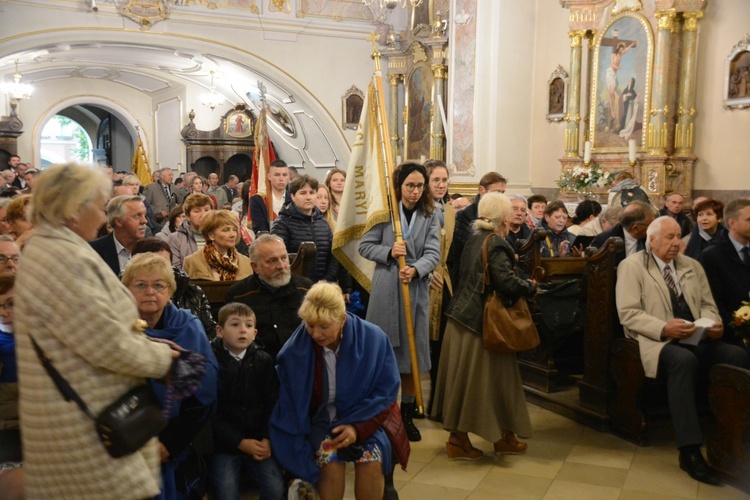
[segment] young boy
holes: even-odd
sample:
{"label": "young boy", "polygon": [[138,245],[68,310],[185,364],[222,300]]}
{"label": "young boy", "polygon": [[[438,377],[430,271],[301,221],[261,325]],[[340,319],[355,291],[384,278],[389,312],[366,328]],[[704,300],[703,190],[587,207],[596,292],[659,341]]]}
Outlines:
{"label": "young boy", "polygon": [[211,461],[211,482],[214,499],[240,499],[240,470],[246,470],[259,487],[261,500],[278,500],[284,496],[284,485],[280,469],[272,455],[268,434],[268,421],[278,396],[278,381],[272,358],[253,342],[257,334],[255,315],[251,308],[242,303],[228,303],[220,309],[216,328],[217,336],[211,343],[220,367],[220,376],[218,386],[218,406],[213,427],[216,452]]}

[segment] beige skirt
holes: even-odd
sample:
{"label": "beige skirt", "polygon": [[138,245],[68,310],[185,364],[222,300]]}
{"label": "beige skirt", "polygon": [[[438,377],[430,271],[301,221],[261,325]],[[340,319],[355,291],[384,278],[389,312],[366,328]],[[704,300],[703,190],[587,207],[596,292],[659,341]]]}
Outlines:
{"label": "beige skirt", "polygon": [[516,355],[491,353],[484,348],[481,337],[449,317],[447,323],[434,395],[433,416],[442,421],[444,429],[475,433],[490,442],[496,442],[501,438],[503,429],[510,430],[522,437],[530,437],[532,433],[531,424],[524,394]]}

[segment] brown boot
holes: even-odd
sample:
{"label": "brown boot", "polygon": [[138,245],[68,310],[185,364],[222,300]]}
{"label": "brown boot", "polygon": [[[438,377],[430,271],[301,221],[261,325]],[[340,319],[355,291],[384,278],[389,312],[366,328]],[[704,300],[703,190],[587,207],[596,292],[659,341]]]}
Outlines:
{"label": "brown boot", "polygon": [[449,440],[446,444],[446,451],[449,459],[474,460],[480,459],[483,455],[483,452],[472,445],[467,434],[463,433],[451,432]]}
{"label": "brown boot", "polygon": [[527,450],[528,444],[518,441],[516,435],[510,431],[503,430],[502,437],[500,440],[494,443],[494,450],[496,454],[523,454]]}

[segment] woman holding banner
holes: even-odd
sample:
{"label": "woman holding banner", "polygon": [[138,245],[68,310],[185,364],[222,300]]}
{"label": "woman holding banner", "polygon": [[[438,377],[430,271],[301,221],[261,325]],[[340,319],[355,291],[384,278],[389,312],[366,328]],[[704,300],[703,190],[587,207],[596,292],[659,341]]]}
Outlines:
{"label": "woman holding banner", "polygon": [[[428,186],[428,176],[424,166],[414,163],[404,163],[395,169],[391,177],[395,182],[395,194],[398,202],[404,242],[397,243],[391,223],[387,222],[376,225],[361,238],[359,252],[364,258],[374,261],[376,265],[372,281],[371,294],[366,319],[382,328],[388,336],[393,346],[401,376],[402,399],[401,409],[409,441],[420,441],[422,436],[412,420],[416,410],[414,386],[407,335],[407,327],[404,313],[401,282],[409,284],[416,348],[420,372],[429,371],[431,367],[429,351],[429,307],[416,307],[429,303],[429,277],[440,261],[440,224]],[[404,256],[408,265],[399,270],[398,261],[399,256]]]}

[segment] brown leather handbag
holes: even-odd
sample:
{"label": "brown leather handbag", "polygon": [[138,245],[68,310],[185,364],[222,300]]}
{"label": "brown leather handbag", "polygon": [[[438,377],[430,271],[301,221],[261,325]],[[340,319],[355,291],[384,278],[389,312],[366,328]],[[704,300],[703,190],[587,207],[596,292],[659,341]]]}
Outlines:
{"label": "brown leather handbag", "polygon": [[[540,343],[539,335],[532,318],[526,299],[521,296],[510,308],[504,305],[501,297],[493,290],[488,296],[484,306],[483,319],[483,345],[489,351],[499,353],[512,353],[529,350],[537,347]],[[487,253],[489,239],[497,235],[491,234],[484,240],[483,247],[484,279],[484,287],[485,291],[491,287]]]}

